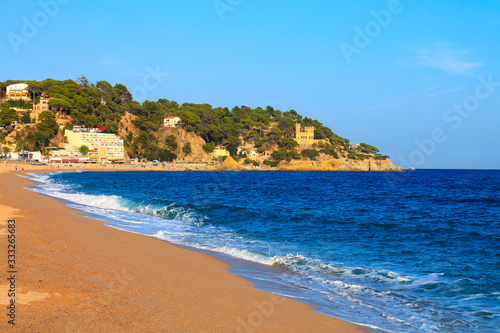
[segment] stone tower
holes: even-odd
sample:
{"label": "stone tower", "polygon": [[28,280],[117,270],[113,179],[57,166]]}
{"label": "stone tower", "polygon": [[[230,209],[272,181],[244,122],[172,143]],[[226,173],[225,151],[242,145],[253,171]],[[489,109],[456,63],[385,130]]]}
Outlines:
{"label": "stone tower", "polygon": [[302,127],[301,124],[297,123],[296,126],[296,141],[301,145],[312,145],[314,142],[314,127],[312,126],[308,126]]}

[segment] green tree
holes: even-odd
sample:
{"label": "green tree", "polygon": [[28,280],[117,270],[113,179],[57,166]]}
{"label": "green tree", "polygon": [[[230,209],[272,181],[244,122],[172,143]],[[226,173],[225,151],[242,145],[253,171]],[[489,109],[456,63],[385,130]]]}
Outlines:
{"label": "green tree", "polygon": [[231,144],[229,144],[226,148],[228,152],[229,152],[231,157],[236,158],[237,156],[237,151],[238,151],[235,145]]}
{"label": "green tree", "polygon": [[177,150],[178,146],[178,144],[176,140],[176,136],[171,134],[166,137],[165,142],[166,146],[168,147],[170,151],[174,151]]}
{"label": "green tree", "polygon": [[56,119],[53,113],[49,111],[44,111],[38,116],[39,122],[37,125],[38,130],[35,134],[35,139],[41,143],[41,151],[47,145],[50,139],[58,133],[59,126],[57,124]]}
{"label": "green tree", "polygon": [[4,127],[9,125],[16,121],[19,121],[19,116],[15,110],[11,108],[7,107],[2,107],[0,113],[0,126]]}
{"label": "green tree", "polygon": [[190,142],[186,142],[182,149],[183,153],[186,155],[188,155],[192,153],[191,143]]}
{"label": "green tree", "polygon": [[68,109],[68,110],[72,108],[72,103],[69,101],[65,99],[61,98],[56,98],[49,101],[48,104],[52,107],[64,109]]}
{"label": "green tree", "polygon": [[359,147],[359,148],[363,153],[368,154],[372,153],[374,154],[379,152],[379,149],[373,146],[369,145],[365,143],[361,143]]}
{"label": "green tree", "polygon": [[168,150],[160,150],[159,155],[158,153],[158,158],[162,161],[166,162],[170,162],[174,161],[177,157],[177,155]]}
{"label": "green tree", "polygon": [[279,147],[282,148],[289,150],[294,148],[298,146],[299,144],[292,138],[281,138],[279,142],[278,143]]}
{"label": "green tree", "polygon": [[84,145],[82,145],[81,147],[80,145],[79,152],[83,155],[87,155],[89,151],[89,150],[88,146]]}
{"label": "green tree", "polygon": [[267,165],[271,167],[277,167],[279,165],[280,161],[270,161],[266,159],[267,160],[264,160],[263,164]]}
{"label": "green tree", "polygon": [[315,128],[314,133],[314,139],[326,139],[326,136],[321,128]]}
{"label": "green tree", "polygon": [[110,117],[112,113],[112,111],[108,106],[104,104],[100,104],[95,110],[94,112],[97,116],[101,117],[104,121]]}
{"label": "green tree", "polygon": [[208,143],[207,143],[203,145],[202,146],[203,149],[208,153],[212,153],[214,151],[215,147],[215,143],[214,142],[210,142]]}
{"label": "green tree", "polygon": [[314,160],[319,156],[319,152],[317,150],[311,149],[304,149],[302,152],[302,156],[303,158],[307,158],[313,160]]}
{"label": "green tree", "polygon": [[279,161],[287,159],[288,155],[287,151],[284,149],[282,148],[275,151],[271,154],[271,157],[275,160]]}
{"label": "green tree", "polygon": [[21,123],[26,124],[30,123],[31,122],[30,113],[31,112],[26,112],[20,119]]}
{"label": "green tree", "polygon": [[92,86],[94,86],[93,85],[84,74],[83,74],[78,77],[76,82],[83,87],[88,88]]}

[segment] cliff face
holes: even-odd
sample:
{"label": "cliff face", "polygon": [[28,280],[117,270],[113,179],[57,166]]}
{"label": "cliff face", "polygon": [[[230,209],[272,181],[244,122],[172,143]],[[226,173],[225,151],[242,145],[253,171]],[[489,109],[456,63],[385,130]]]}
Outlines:
{"label": "cliff face", "polygon": [[[180,128],[173,128],[161,127],[159,131],[153,134],[157,140],[156,144],[161,148],[169,149],[165,144],[165,140],[168,135],[175,135],[178,148],[173,152],[178,156],[177,161],[194,162],[209,162],[213,159],[203,150],[202,145],[206,143],[201,137],[192,132],[188,132]],[[120,121],[119,131],[119,135],[125,138],[130,130],[136,138],[141,132],[134,126],[133,121],[138,118],[127,111]],[[191,154],[186,155],[182,151],[182,149],[187,142],[191,142]]]}
{"label": "cliff face", "polygon": [[132,122],[133,121],[137,119],[137,116],[134,115],[128,112],[125,112],[125,114],[121,119],[119,125],[119,133],[118,133],[123,139],[127,136],[129,131],[133,131],[132,132],[134,136],[138,136],[139,132],[135,127]]}
{"label": "cliff face", "polygon": [[[206,142],[199,136],[192,132],[189,132],[183,129],[179,128],[169,128],[163,127],[157,134],[158,141],[158,145],[162,148],[168,149],[165,143],[165,140],[168,135],[174,135],[178,144],[178,148],[173,152],[178,155],[177,161],[194,162],[211,162],[212,158],[204,151],[202,147]],[[182,152],[182,149],[187,142],[190,142],[192,151],[191,154],[187,155]]]}
{"label": "cliff face", "polygon": [[278,169],[284,171],[400,171],[405,170],[399,167],[395,167],[390,160],[375,160],[371,159],[363,160],[329,159],[331,160],[315,161],[294,161],[288,162],[284,161],[279,164]]}

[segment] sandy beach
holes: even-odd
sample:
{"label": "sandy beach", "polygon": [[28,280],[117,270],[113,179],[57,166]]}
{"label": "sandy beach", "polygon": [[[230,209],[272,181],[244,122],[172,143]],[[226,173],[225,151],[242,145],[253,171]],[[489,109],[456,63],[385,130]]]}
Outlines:
{"label": "sandy beach", "polygon": [[[252,288],[249,282],[227,271],[228,265],[206,254],[182,248],[150,237],[117,230],[106,226],[103,222],[84,217],[57,200],[26,190],[31,182],[18,176],[26,172],[71,171],[81,167],[59,167],[22,165],[13,163],[8,165],[1,163],[0,168],[0,246],[2,250],[2,281],[0,285],[0,303],[3,308],[0,324],[0,331],[7,332],[365,332],[362,327],[315,312],[309,305]],[[15,219],[15,324],[8,324],[7,307],[11,299],[8,294],[11,287],[7,265],[8,235],[7,223],[9,219]],[[117,170],[117,168],[86,167],[90,170]]]}

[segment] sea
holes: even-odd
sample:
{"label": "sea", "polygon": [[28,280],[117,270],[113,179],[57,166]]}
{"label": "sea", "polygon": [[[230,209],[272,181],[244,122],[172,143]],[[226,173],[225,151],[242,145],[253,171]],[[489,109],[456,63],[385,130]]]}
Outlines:
{"label": "sea", "polygon": [[395,332],[500,332],[500,170],[417,170],[401,172],[89,172],[34,174],[28,176],[35,183],[31,190],[56,198],[89,217],[102,220],[117,229],[147,235],[196,250],[207,252],[232,264],[231,271],[253,283],[255,287],[310,304],[317,311],[331,316],[367,326],[372,331]]}

